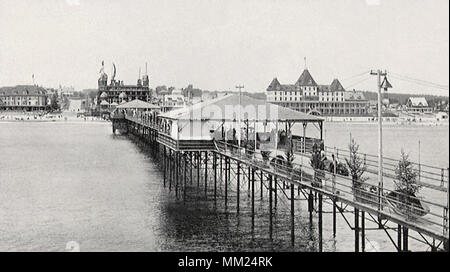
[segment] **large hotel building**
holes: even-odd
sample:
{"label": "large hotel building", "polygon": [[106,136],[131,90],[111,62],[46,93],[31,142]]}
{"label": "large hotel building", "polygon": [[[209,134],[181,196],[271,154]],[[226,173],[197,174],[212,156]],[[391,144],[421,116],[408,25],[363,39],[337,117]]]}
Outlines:
{"label": "large hotel building", "polygon": [[104,70],[103,64],[100,77],[98,80],[97,105],[102,110],[110,111],[116,106],[124,102],[128,102],[136,99],[141,100],[146,102],[151,100],[151,95],[149,85],[149,78],[147,74],[137,80],[137,85],[125,85],[123,81],[119,81],[115,79],[115,65],[114,70],[110,83],[108,85],[108,77]]}
{"label": "large hotel building", "polygon": [[318,85],[306,68],[294,84],[280,84],[277,78],[274,78],[266,90],[266,96],[268,102],[289,108],[295,110],[315,115],[336,116],[368,116],[368,112],[370,105],[361,92],[351,91],[346,91],[341,84],[338,79],[334,79],[330,85]]}
{"label": "large hotel building", "polygon": [[20,85],[12,87],[4,87],[0,88],[0,110],[21,111],[29,111],[48,110],[50,106],[49,105],[49,95],[46,89],[35,85]]}

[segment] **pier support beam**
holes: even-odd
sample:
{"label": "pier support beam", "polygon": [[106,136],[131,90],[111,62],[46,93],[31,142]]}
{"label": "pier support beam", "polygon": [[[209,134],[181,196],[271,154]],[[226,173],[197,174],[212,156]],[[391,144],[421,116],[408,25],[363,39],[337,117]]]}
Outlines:
{"label": "pier support beam", "polygon": [[361,251],[364,252],[365,252],[365,212],[363,211],[361,211]]}
{"label": "pier support beam", "polygon": [[225,207],[227,207],[228,197],[228,170],[227,172],[228,164],[228,159],[229,158],[225,157],[225,162],[224,160],[225,166],[224,164],[225,168],[224,170],[225,172],[225,182],[224,180],[225,184]]}
{"label": "pier support beam", "polygon": [[290,184],[290,193],[291,219],[291,246],[294,247],[295,243],[295,219],[294,206],[295,208],[294,201],[295,200],[294,197],[295,195],[294,186],[293,184]]}
{"label": "pier support beam", "polygon": [[213,163],[214,179],[214,200],[216,200],[217,196],[217,155],[214,151],[213,156]]}
{"label": "pier support beam", "polygon": [[312,215],[314,207],[314,197],[312,191],[313,190],[310,190],[308,196],[308,205],[309,219],[310,223],[312,223],[312,219],[313,219]]}
{"label": "pier support beam", "polygon": [[332,209],[333,229],[333,237],[336,237],[336,203],[335,199],[333,199]]}
{"label": "pier support beam", "polygon": [[184,202],[186,198],[187,182],[187,155],[185,152],[183,155],[183,200]]}
{"label": "pier support beam", "polygon": [[197,154],[197,187],[200,187],[200,160],[201,154],[199,151],[195,154]]}
{"label": "pier support beam", "polygon": [[277,207],[277,177],[274,177],[274,206],[276,210]]}
{"label": "pier support beam", "polygon": [[236,209],[237,213],[239,213],[240,207],[240,162],[237,162],[237,176],[236,195],[237,196]]}
{"label": "pier support beam", "polygon": [[360,209],[356,208],[354,210],[354,225],[355,243],[355,252],[359,252],[359,210]]}
{"label": "pier support beam", "polygon": [[263,171],[260,171],[260,198],[263,199],[263,177],[264,179]]}
{"label": "pier support beam", "polygon": [[208,181],[207,183],[208,173],[208,153],[209,152],[205,151],[205,168],[204,175],[205,175],[204,179],[204,183],[205,187],[204,188],[205,194],[205,198],[207,198],[207,187]]}
{"label": "pier support beam", "polygon": [[163,150],[164,154],[163,155],[163,183],[165,189],[166,186],[166,180],[167,164],[167,155],[166,148],[164,145]]}
{"label": "pier support beam", "polygon": [[322,218],[322,197],[323,197],[321,193],[319,193],[319,198],[318,209],[319,217],[318,221],[319,235],[319,252],[322,252],[323,250],[323,238],[322,231],[323,233],[322,223],[323,225]]}
{"label": "pier support beam", "polygon": [[407,227],[403,227],[403,251],[407,252],[409,251],[408,246],[408,229]]}
{"label": "pier support beam", "polygon": [[398,225],[397,230],[397,248],[398,252],[401,252],[402,250],[402,227],[399,223]]}
{"label": "pier support beam", "polygon": [[273,192],[272,185],[272,175],[269,175],[269,237],[272,241],[272,236],[273,228],[272,223],[273,225],[272,218],[273,213],[272,210],[272,196]]}
{"label": "pier support beam", "polygon": [[173,168],[172,162],[173,160],[172,155],[172,150],[169,149],[169,163],[168,167],[169,177],[169,190],[170,192],[172,188],[172,184],[173,174],[172,176]]}
{"label": "pier support beam", "polygon": [[175,193],[177,200],[178,198],[178,191],[179,169],[179,153],[177,152],[175,152],[175,160],[174,164],[175,164],[174,168],[175,184]]}
{"label": "pier support beam", "polygon": [[254,224],[254,215],[255,207],[254,203],[255,183],[254,185],[255,177],[255,170],[253,167],[251,170],[252,175],[251,182],[251,214],[252,228],[253,230]]}

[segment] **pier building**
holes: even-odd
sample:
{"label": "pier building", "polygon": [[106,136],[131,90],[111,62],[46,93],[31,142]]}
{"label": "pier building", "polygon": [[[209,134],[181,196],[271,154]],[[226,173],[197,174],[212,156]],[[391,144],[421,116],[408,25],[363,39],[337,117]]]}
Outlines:
{"label": "pier building", "polygon": [[370,105],[368,101],[361,92],[351,91],[346,91],[338,79],[334,79],[330,85],[318,85],[310,73],[306,68],[294,84],[281,84],[276,77],[273,79],[266,91],[267,102],[275,104],[301,112],[318,115],[333,116],[367,116]]}
{"label": "pier building", "polygon": [[23,111],[28,111],[49,110],[49,102],[50,100],[49,95],[46,89],[42,87],[34,85],[19,85],[12,87],[4,87],[0,88],[0,110]]}

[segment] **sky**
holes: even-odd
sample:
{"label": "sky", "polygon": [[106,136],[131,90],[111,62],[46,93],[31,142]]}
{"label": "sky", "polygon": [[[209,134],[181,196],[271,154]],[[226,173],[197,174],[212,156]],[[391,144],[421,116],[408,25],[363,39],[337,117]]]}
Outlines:
{"label": "sky", "polygon": [[[449,0],[199,0],[166,0],[162,1],[142,0],[0,0],[0,87],[32,83],[33,73],[37,84],[47,87],[72,86],[77,89],[96,88],[102,61],[105,61],[105,71],[110,75],[113,62],[117,68],[117,78],[128,84],[135,84],[141,70],[143,75],[147,61],[151,87],[164,85],[182,88],[190,84],[206,90],[234,91],[237,84],[244,84],[245,91],[260,92],[265,90],[275,76],[283,84],[293,84],[306,66],[318,84],[329,84],[337,77],[347,89],[376,90],[376,77],[368,75],[371,69],[385,69],[393,86],[392,92],[402,93],[448,95],[449,75]],[[437,87],[409,82],[409,77],[441,85]]]}

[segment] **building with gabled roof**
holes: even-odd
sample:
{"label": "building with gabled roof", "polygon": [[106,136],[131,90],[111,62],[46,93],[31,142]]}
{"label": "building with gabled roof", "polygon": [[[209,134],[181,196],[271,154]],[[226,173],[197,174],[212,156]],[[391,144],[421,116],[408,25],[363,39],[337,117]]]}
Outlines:
{"label": "building with gabled roof", "polygon": [[300,76],[296,82],[295,85],[302,86],[316,87],[318,86],[317,84],[311,75],[308,69],[305,69]]}
{"label": "building with gabled roof", "polygon": [[318,85],[307,68],[305,69],[294,84],[281,84],[275,77],[267,88],[266,93],[267,101],[279,105],[295,110],[307,113],[319,115],[333,115],[356,116],[363,116],[368,115],[368,111],[370,107],[369,103],[361,92],[347,92],[338,79],[334,79],[330,85]]}
{"label": "building with gabled roof", "polygon": [[409,97],[406,104],[406,110],[410,113],[431,113],[433,108],[429,107],[427,100],[424,98],[426,97]]}

